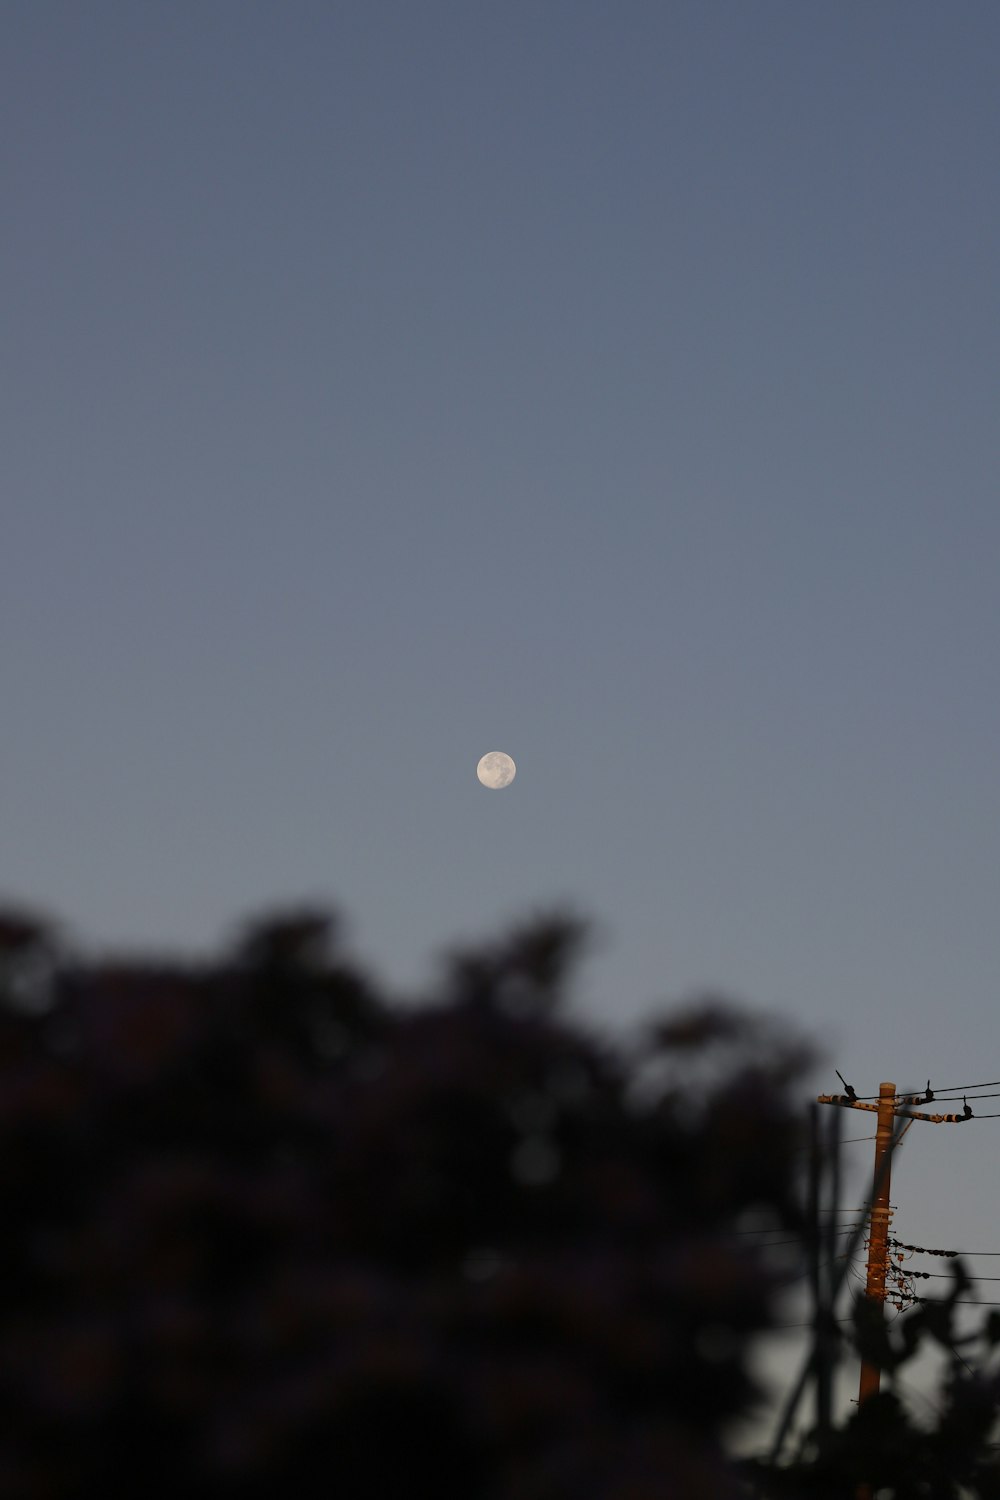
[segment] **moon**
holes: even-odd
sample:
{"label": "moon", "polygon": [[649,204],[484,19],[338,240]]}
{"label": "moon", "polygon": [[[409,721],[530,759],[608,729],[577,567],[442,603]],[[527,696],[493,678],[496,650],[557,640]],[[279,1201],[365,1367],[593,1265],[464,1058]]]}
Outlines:
{"label": "moon", "polygon": [[510,756],[502,752],[492,751],[484,755],[478,762],[476,774],[481,784],[489,789],[501,789],[507,787],[514,779],[516,772],[516,764]]}

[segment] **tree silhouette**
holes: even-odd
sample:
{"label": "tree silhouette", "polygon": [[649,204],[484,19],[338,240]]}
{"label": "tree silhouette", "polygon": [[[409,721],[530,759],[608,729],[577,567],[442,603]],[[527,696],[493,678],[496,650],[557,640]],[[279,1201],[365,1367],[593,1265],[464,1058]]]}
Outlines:
{"label": "tree silhouette", "polygon": [[[796,1081],[805,1057],[799,1044],[713,1000],[665,1016],[633,1040],[601,1037],[570,1015],[565,998],[586,929],[559,913],[449,957],[435,994],[420,1004],[397,1005],[346,953],[339,926],[327,913],[298,910],[256,921],[217,963],[191,966],[75,961],[46,923],[23,913],[0,916],[0,1181],[3,1185],[0,1494],[54,1500],[113,1492],[216,1497],[344,1496],[351,1500],[635,1500],[796,1492],[806,1468],[743,1470],[725,1458],[724,1433],[757,1399],[747,1357],[781,1301],[782,1281],[745,1219],[801,1232]],[[811,1463],[832,1496],[859,1459],[853,1428]],[[965,1390],[951,1407],[955,1444],[983,1431],[991,1393],[976,1403]],[[883,1417],[879,1440],[891,1444],[894,1417]]]}
{"label": "tree silhouette", "polygon": [[[788,1464],[750,1463],[744,1468],[753,1494],[764,1500],[778,1500],[809,1495],[821,1500],[853,1500],[863,1479],[872,1494],[900,1500],[996,1500],[1000,1495],[1000,1468],[995,1437],[1000,1406],[1000,1373],[993,1360],[1000,1341],[1000,1320],[992,1312],[976,1332],[962,1331],[956,1313],[971,1285],[961,1261],[952,1262],[952,1285],[943,1297],[924,1300],[888,1326],[863,1298],[854,1304],[854,1346],[883,1371],[883,1390],[827,1435],[807,1433],[800,1452]],[[896,1378],[927,1343],[936,1345],[948,1358],[941,1387],[931,1402],[934,1420],[918,1423],[904,1400]]]}

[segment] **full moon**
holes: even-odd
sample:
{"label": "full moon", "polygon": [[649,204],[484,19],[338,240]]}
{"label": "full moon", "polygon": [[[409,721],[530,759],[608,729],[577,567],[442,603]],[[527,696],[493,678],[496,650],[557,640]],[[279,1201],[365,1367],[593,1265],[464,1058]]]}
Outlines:
{"label": "full moon", "polygon": [[516,772],[515,763],[511,757],[503,752],[494,751],[486,754],[478,762],[476,774],[481,784],[489,789],[501,789],[507,787],[514,779]]}

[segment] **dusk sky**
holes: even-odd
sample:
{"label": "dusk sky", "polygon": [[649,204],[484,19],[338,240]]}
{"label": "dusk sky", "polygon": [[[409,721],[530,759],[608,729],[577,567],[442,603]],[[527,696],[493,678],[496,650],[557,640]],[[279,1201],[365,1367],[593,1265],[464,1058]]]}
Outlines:
{"label": "dusk sky", "polygon": [[[798,1022],[858,1089],[1000,1080],[1000,449],[1000,84],[1000,5],[753,0],[276,3],[14,0],[0,15],[3,291],[0,600],[0,896],[53,913],[90,950],[215,951],[251,912],[303,898],[343,909],[354,948],[403,991],[427,985],[443,944],[498,933],[507,921],[567,901],[599,923],[580,1003],[609,1027],[708,986]],[[993,1250],[999,1119],[961,1128],[915,1126],[898,1175],[901,1235]],[[518,778],[502,792],[479,786],[475,763],[489,749],[513,755]]]}

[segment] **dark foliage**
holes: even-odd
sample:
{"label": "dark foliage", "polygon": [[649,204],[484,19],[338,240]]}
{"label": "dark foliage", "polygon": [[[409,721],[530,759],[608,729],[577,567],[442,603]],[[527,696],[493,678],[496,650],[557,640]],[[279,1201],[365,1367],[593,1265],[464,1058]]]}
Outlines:
{"label": "dark foliage", "polygon": [[[961,1332],[956,1313],[971,1285],[961,1263],[954,1263],[952,1286],[944,1297],[926,1301],[888,1327],[864,1299],[855,1304],[854,1345],[882,1370],[882,1390],[839,1428],[822,1437],[808,1432],[798,1455],[785,1465],[751,1464],[745,1468],[753,1494],[763,1500],[788,1500],[856,1500],[862,1478],[879,1500],[1000,1500],[1000,1469],[995,1438],[1000,1407],[1000,1374],[991,1358],[1000,1339],[999,1323],[992,1314],[977,1333]],[[926,1344],[935,1345],[946,1356],[946,1375],[932,1403],[935,1420],[916,1422],[897,1388],[897,1377]]]}
{"label": "dark foliage", "polygon": [[[636,1046],[600,1040],[568,1016],[562,1000],[583,933],[576,921],[554,916],[451,959],[437,997],[418,1007],[394,1005],[343,952],[335,922],[308,910],[254,924],[229,956],[202,969],[70,961],[45,925],[25,915],[0,916],[0,1182],[3,1191],[0,1492],[8,1500],[58,1500],[114,1493],[265,1500],[292,1495],[368,1500],[641,1500],[768,1493],[842,1494],[859,1461],[857,1423],[824,1450],[812,1489],[802,1467],[743,1475],[724,1458],[724,1430],[755,1401],[747,1354],[781,1297],[778,1277],[739,1229],[747,1217],[799,1233],[796,1108],[789,1101],[802,1054],[715,1001],[664,1019]],[[977,1452],[992,1419],[993,1389],[956,1386],[948,1428],[917,1455],[905,1417],[890,1403],[865,1416],[889,1465],[941,1465],[958,1442]]]}
{"label": "dark foliage", "polygon": [[[255,925],[230,958],[202,971],[61,962],[43,926],[11,915],[2,926],[4,1003],[0,1015],[4,1302],[0,1492],[9,1497],[93,1496],[110,1487],[151,1495],[492,1497],[501,1500],[661,1495],[665,1474],[676,1496],[735,1492],[718,1447],[721,1428],[753,1395],[745,1361],[749,1340],[767,1323],[775,1288],[766,1269],[731,1230],[748,1208],[795,1221],[787,1052],[731,1060],[695,1099],[672,1076],[679,1047],[686,1068],[691,1044],[657,1033],[638,1065],[567,1018],[559,1003],[583,931],[571,920],[552,917],[452,961],[436,1003],[395,1009],[336,947],[336,927],[321,914],[305,912]],[[697,1043],[701,1052],[734,1040],[728,1023]]]}

